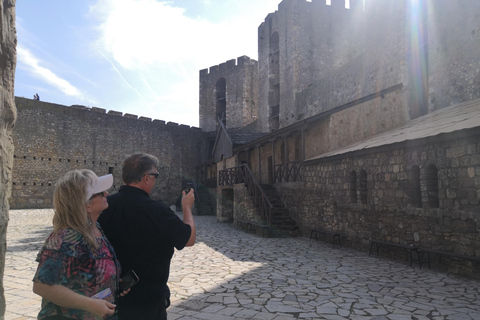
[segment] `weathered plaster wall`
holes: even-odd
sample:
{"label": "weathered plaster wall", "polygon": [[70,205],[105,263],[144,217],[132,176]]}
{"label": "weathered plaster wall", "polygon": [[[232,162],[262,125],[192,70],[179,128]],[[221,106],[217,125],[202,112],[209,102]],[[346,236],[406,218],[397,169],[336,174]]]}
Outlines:
{"label": "weathered plaster wall", "polygon": [[0,168],[1,172],[0,177],[0,319],[3,320],[6,308],[3,283],[6,249],[6,235],[8,223],[9,198],[11,193],[14,144],[12,138],[12,132],[16,119],[16,110],[14,96],[14,82],[16,62],[16,44],[17,40],[15,26],[15,0],[9,0],[0,2],[0,32],[1,36],[0,45],[0,132]]}
{"label": "weathered plaster wall", "polygon": [[453,1],[443,0],[428,1],[432,9],[428,11],[428,36],[429,42],[428,46],[429,92],[429,110],[435,110],[466,101],[480,98],[480,61],[478,53],[480,49],[480,1],[472,0]]}
{"label": "weathered plaster wall", "polygon": [[318,125],[311,128],[305,132],[306,145],[308,145],[306,152],[306,158],[317,155],[361,141],[378,133],[386,131],[389,129],[399,127],[408,122],[409,117],[408,110],[397,106],[408,104],[405,93],[405,88],[401,87],[397,89],[333,114],[325,118],[324,123]]}

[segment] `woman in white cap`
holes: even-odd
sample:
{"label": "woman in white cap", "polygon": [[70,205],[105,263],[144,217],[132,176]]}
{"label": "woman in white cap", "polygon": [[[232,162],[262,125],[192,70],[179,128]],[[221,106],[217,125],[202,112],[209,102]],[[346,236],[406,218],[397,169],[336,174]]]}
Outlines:
{"label": "woman in white cap", "polygon": [[54,210],[53,224],[54,230],[45,242],[36,259],[39,264],[34,278],[33,291],[42,297],[42,307],[37,319],[101,319],[105,316],[109,317],[115,313],[115,298],[119,282],[120,266],[112,247],[106,238],[97,220],[103,210],[107,208],[108,204],[106,199],[107,191],[113,184],[113,178],[111,174],[99,177],[89,170],[74,170],[69,172],[58,181],[55,187],[53,200]]}

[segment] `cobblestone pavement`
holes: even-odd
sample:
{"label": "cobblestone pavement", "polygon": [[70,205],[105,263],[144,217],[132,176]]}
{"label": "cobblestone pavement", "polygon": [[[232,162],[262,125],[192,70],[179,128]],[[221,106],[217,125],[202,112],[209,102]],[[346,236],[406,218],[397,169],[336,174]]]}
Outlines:
{"label": "cobblestone pavement", "polygon": [[[172,292],[172,305],[168,310],[169,320],[207,319],[212,320],[258,319],[265,320],[310,319],[480,319],[480,281],[419,268],[411,268],[406,261],[394,261],[380,257],[369,257],[367,253],[344,248],[332,248],[330,243],[310,242],[306,238],[284,239],[267,239],[244,233],[225,224],[216,223],[215,217],[196,217],[198,235],[196,246],[175,252],[169,284]],[[7,304],[5,320],[22,319],[35,319],[40,307],[40,298],[32,293],[32,278],[36,268],[35,257],[44,240],[51,231],[52,210],[16,210],[10,212],[10,216],[4,285]]]}

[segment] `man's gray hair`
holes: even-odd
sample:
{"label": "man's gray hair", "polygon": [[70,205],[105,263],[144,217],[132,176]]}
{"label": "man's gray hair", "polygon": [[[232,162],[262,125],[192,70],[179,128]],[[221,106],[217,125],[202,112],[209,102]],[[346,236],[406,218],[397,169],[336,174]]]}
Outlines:
{"label": "man's gray hair", "polygon": [[124,160],[122,170],[122,178],[125,184],[130,184],[134,182],[141,181],[144,175],[148,173],[153,168],[158,168],[158,158],[152,155],[144,153],[136,153],[129,156]]}

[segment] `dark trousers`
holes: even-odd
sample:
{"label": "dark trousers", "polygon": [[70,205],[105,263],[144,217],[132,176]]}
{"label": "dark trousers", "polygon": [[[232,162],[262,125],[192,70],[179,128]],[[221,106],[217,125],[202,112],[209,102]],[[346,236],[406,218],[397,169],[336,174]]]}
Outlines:
{"label": "dark trousers", "polygon": [[135,308],[119,309],[118,320],[167,320],[167,313],[165,307],[161,306],[153,309],[151,308]]}
{"label": "dark trousers", "polygon": [[165,299],[165,304],[160,303],[152,305],[145,306],[125,307],[118,307],[118,320],[167,320],[167,314],[166,309],[170,303],[169,299]]}

